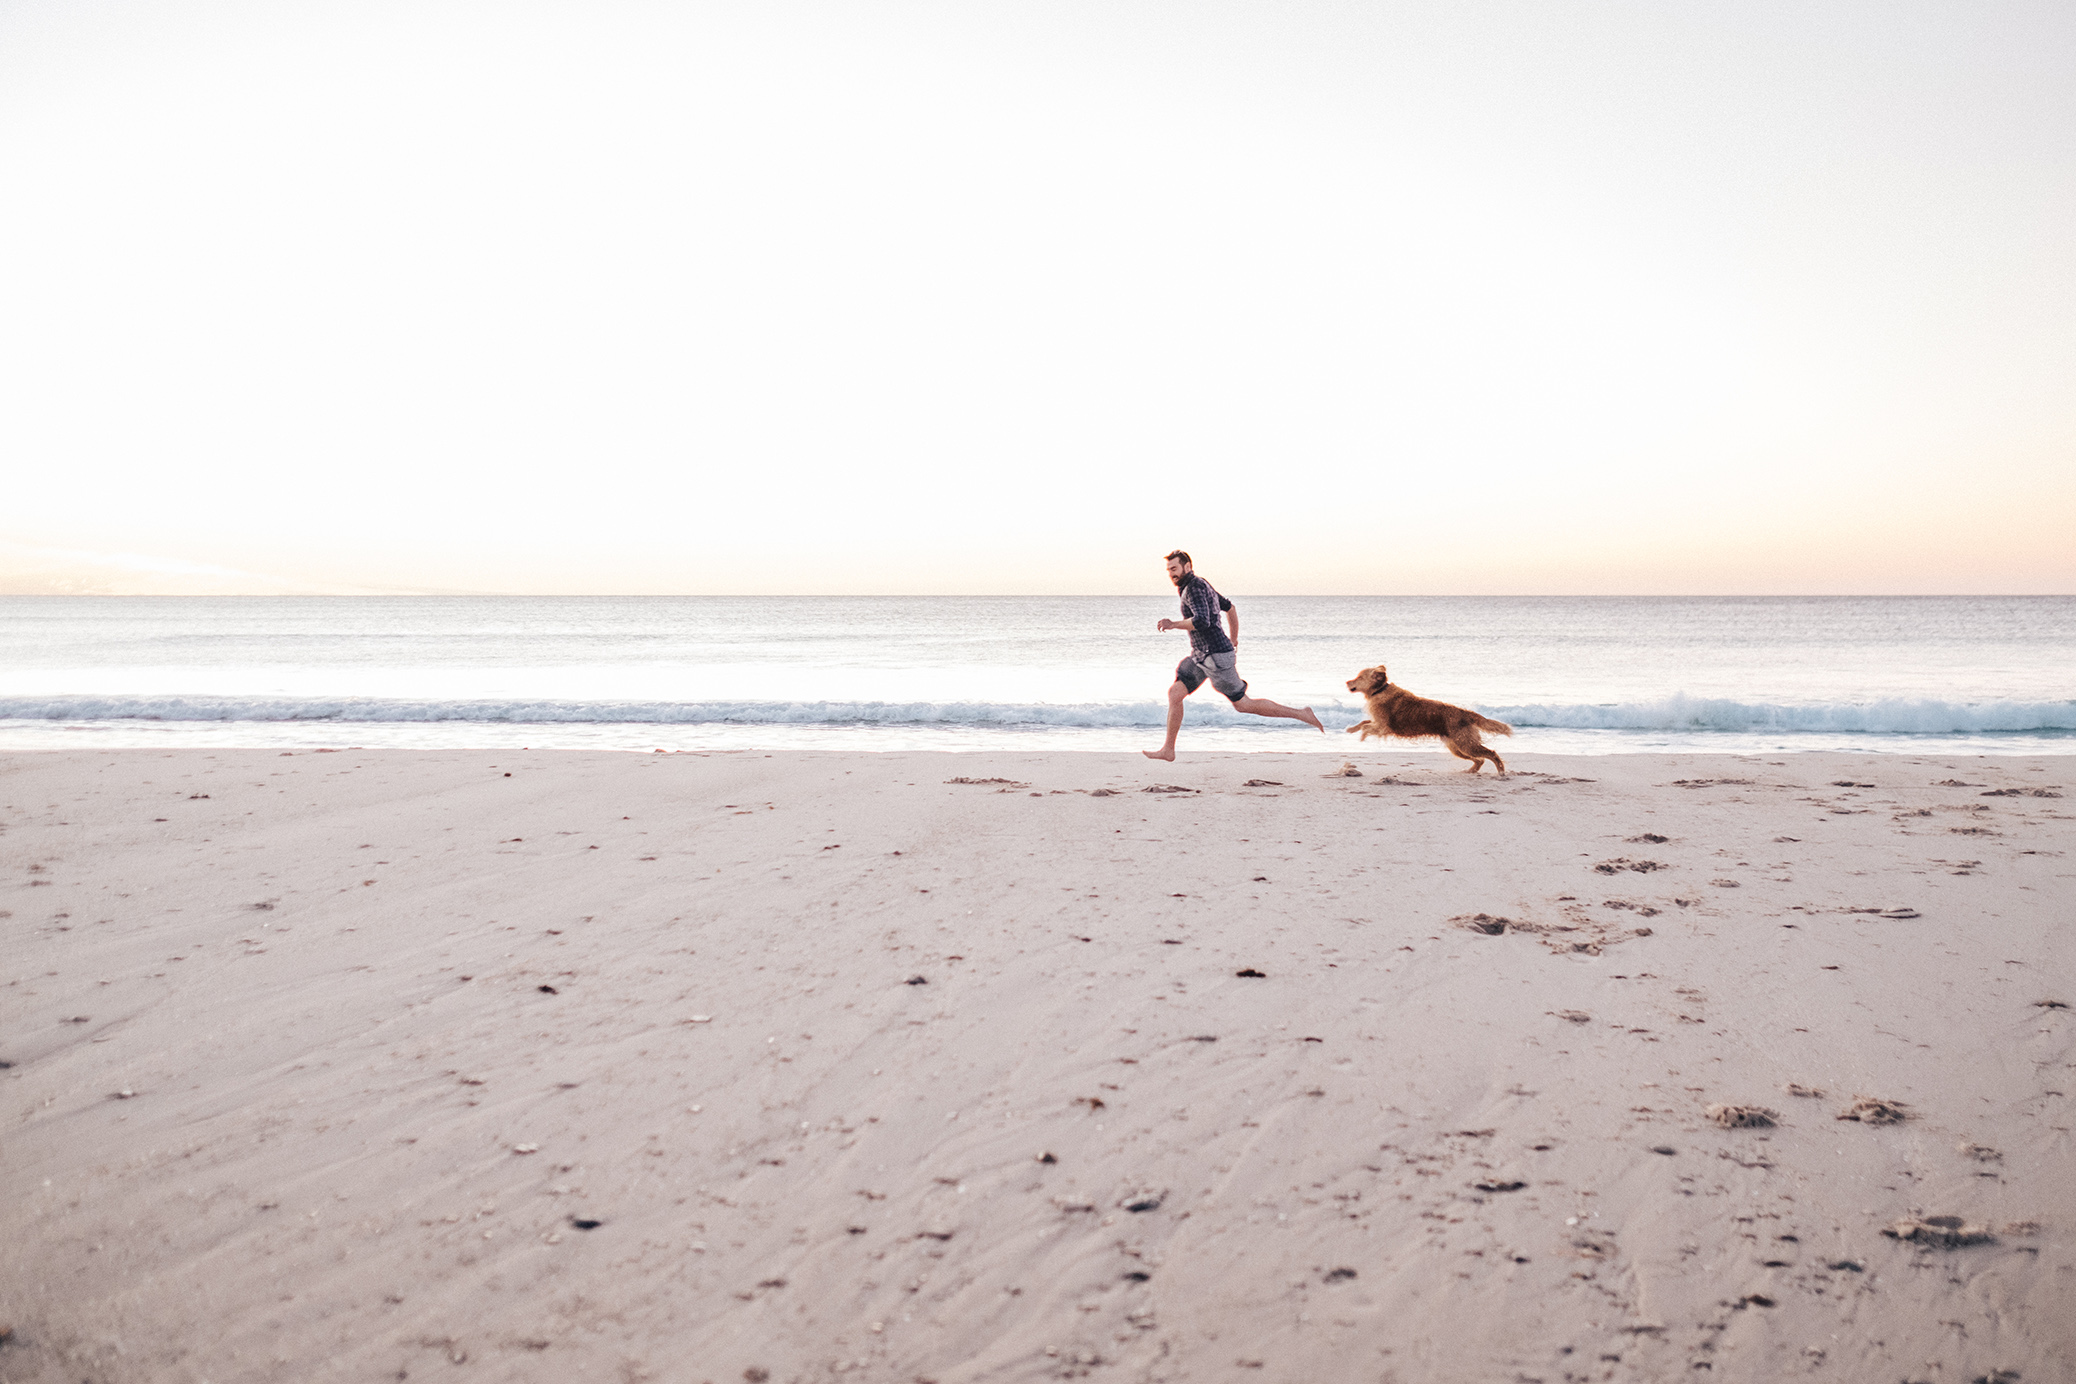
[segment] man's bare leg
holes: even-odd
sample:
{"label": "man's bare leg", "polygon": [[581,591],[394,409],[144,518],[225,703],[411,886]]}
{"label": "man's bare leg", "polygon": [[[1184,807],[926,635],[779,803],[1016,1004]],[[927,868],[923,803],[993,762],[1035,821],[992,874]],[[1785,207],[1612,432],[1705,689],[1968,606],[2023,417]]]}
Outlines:
{"label": "man's bare leg", "polygon": [[[1305,722],[1323,733],[1324,727],[1311,708],[1294,709],[1266,699],[1244,696],[1233,703],[1235,711],[1267,717],[1291,719]],[[1179,724],[1178,718],[1173,724]]]}
{"label": "man's bare leg", "polygon": [[1163,747],[1158,751],[1141,751],[1148,758],[1172,762],[1175,758],[1175,747],[1184,716],[1184,700],[1189,694],[1189,690],[1179,679],[1172,683],[1168,693],[1169,706],[1166,725],[1166,735]]}

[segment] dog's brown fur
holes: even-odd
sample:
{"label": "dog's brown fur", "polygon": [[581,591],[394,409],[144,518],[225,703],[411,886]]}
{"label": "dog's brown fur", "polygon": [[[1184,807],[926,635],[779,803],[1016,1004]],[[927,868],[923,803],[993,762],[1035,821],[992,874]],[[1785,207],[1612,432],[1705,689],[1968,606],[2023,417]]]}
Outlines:
{"label": "dog's brown fur", "polygon": [[1345,684],[1350,691],[1364,696],[1370,718],[1347,728],[1349,733],[1360,733],[1360,737],[1440,738],[1453,755],[1471,762],[1470,774],[1479,772],[1488,757],[1501,775],[1507,771],[1501,757],[1481,743],[1480,730],[1511,736],[1511,726],[1455,706],[1419,697],[1388,683],[1386,667],[1380,665],[1362,670]]}

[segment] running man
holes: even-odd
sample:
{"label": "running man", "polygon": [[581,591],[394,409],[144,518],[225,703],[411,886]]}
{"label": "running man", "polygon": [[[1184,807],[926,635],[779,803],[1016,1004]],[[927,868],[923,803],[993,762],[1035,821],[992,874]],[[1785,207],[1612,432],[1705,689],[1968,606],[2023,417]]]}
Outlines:
{"label": "running man", "polygon": [[[1208,680],[1237,710],[1249,714],[1302,721],[1323,733],[1324,727],[1310,708],[1294,709],[1266,699],[1247,696],[1248,685],[1236,672],[1236,647],[1239,636],[1239,618],[1235,606],[1194,571],[1189,553],[1177,549],[1165,557],[1168,576],[1180,593],[1182,620],[1160,619],[1158,631],[1181,630],[1189,632],[1192,651],[1176,666],[1176,679],[1169,689],[1165,743],[1159,751],[1141,751],[1149,758],[1173,762],[1178,734],[1184,718],[1184,700]],[[1222,612],[1231,634],[1219,626]]]}

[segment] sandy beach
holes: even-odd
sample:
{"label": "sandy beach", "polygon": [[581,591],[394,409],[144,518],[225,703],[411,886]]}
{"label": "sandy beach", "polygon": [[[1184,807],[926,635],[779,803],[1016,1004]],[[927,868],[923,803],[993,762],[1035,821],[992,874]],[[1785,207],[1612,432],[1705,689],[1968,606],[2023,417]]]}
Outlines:
{"label": "sandy beach", "polygon": [[1205,755],[1166,765],[1106,754],[75,751],[0,756],[0,1087],[7,1099],[0,1149],[0,1380],[63,1382],[441,1379],[656,1381],[1490,1381],[1669,1380],[2053,1381],[2076,1377],[2076,1219],[2072,760],[1888,755],[1508,757],[1512,775],[1467,777],[1438,750],[1394,747],[1349,756]]}

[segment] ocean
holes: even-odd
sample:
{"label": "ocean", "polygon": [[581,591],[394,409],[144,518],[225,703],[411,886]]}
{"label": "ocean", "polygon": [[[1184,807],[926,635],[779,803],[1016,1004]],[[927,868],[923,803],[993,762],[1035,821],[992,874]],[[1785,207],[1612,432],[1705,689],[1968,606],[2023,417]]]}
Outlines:
{"label": "ocean", "polygon": [[[1154,629],[1177,609],[1172,593],[1111,597],[0,597],[0,747],[539,747],[596,749],[1117,750],[1157,746],[1168,684],[1187,637]],[[1362,719],[1345,679],[1379,661],[1410,691],[1479,709],[1516,727],[1502,751],[1571,753],[1864,751],[2005,754],[2076,753],[2076,597],[1756,598],[1261,597],[1229,592],[1241,610],[1240,668],[1256,695],[1315,708],[1332,731]],[[1357,742],[1290,723],[1236,715],[1208,686],[1191,699],[1180,749],[1351,752]]]}

